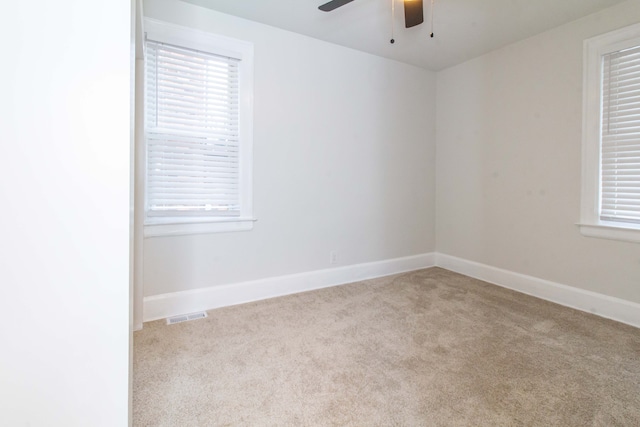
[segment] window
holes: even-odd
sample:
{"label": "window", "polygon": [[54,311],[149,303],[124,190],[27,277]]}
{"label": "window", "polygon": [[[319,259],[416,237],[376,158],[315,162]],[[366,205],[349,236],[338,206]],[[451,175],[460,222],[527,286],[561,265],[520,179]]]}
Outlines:
{"label": "window", "polygon": [[582,233],[588,236],[640,242],[640,25],[635,25],[590,39],[585,41],[584,51],[583,162],[581,222],[580,227]]}
{"label": "window", "polygon": [[152,20],[145,20],[145,143],[146,151],[145,196],[145,236],[223,231],[246,230],[252,228],[251,174],[252,126],[251,108],[253,48],[250,44]]}

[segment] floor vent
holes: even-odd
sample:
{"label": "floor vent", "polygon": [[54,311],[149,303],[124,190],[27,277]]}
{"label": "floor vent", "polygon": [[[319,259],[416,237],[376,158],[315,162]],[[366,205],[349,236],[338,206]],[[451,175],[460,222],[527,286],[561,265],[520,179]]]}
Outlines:
{"label": "floor vent", "polygon": [[178,316],[167,318],[167,325],[169,325],[190,321],[205,318],[207,317],[207,312],[202,312],[192,313],[190,314]]}

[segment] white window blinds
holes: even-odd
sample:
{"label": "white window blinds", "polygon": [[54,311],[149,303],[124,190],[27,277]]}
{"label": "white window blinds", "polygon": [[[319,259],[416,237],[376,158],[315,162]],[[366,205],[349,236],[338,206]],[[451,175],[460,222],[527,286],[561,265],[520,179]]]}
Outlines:
{"label": "white window blinds", "polygon": [[602,130],[601,143],[600,216],[601,220],[640,223],[640,46],[603,55]]}
{"label": "white window blinds", "polygon": [[146,84],[145,103],[145,130],[147,153],[146,209],[148,216],[240,216],[240,210],[239,103],[239,60],[190,49],[146,40],[145,73]]}

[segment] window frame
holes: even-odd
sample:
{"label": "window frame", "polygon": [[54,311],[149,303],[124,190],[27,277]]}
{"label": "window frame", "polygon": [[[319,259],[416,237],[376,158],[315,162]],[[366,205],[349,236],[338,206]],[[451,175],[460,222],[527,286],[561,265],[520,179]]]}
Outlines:
{"label": "window frame", "polygon": [[640,225],[632,223],[613,221],[604,221],[600,219],[600,189],[602,101],[602,88],[603,84],[602,61],[603,56],[609,53],[635,46],[640,46],[640,23],[623,28],[588,39],[584,41],[583,72],[582,182],[581,201],[580,231],[584,236],[640,243]]}
{"label": "window frame", "polygon": [[[240,215],[231,217],[217,216],[149,216],[147,208],[147,157],[148,152],[146,130],[144,130],[144,170],[142,174],[144,193],[144,236],[148,237],[252,230],[254,221],[253,212],[252,181],[253,159],[253,64],[254,48],[252,43],[234,39],[145,17],[144,22],[144,35],[151,40],[238,59],[239,63],[239,129],[240,141],[239,174]],[[145,119],[141,116],[140,120],[144,123]]]}

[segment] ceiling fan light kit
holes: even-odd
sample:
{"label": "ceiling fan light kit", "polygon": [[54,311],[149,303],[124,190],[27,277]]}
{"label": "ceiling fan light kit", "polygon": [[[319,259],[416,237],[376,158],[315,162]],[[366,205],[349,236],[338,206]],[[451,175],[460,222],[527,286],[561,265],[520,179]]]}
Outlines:
{"label": "ceiling fan light kit", "polygon": [[405,28],[410,28],[418,25],[424,22],[423,11],[423,0],[404,0],[405,24]]}
{"label": "ceiling fan light kit", "polygon": [[[405,20],[405,28],[410,28],[422,24],[424,21],[423,0],[403,0]],[[326,12],[332,11],[353,1],[354,0],[332,0],[319,6],[319,10]],[[393,37],[393,24],[395,13],[395,0],[392,0],[392,37],[390,41],[393,45],[395,41]],[[433,30],[430,35],[433,39]],[[431,0],[432,7],[433,9],[433,0]],[[432,23],[433,21],[433,15],[432,17]]]}

